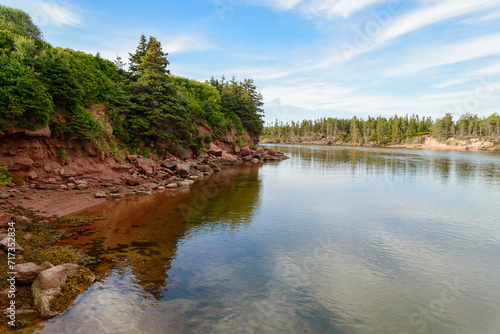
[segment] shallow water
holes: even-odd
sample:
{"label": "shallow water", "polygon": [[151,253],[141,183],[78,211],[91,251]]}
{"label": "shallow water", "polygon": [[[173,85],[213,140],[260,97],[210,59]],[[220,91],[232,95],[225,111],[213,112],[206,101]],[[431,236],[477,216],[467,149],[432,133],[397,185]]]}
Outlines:
{"label": "shallow water", "polygon": [[35,332],[42,333],[371,333],[382,334],[427,333],[500,333],[500,229],[498,204],[500,199],[500,155],[491,153],[365,148],[278,146],[291,160],[259,166],[249,165],[228,169],[188,189],[169,191],[151,197],[131,198],[103,204],[88,210],[88,214],[104,215],[109,218],[86,227],[88,232],[69,242],[101,254],[103,260],[96,269],[98,280],[66,313],[40,325]]}

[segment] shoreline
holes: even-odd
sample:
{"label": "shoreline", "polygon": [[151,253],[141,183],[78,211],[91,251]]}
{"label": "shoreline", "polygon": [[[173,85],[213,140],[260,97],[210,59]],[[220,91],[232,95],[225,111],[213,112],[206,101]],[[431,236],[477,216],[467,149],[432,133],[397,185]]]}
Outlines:
{"label": "shoreline", "polygon": [[325,140],[317,141],[291,142],[286,142],[262,141],[261,144],[275,145],[298,145],[311,146],[315,145],[320,146],[355,147],[393,148],[417,149],[422,150],[462,151],[481,152],[500,152],[500,143],[494,143],[489,139],[482,137],[477,137],[465,139],[448,138],[444,143],[431,136],[423,137],[424,143],[414,144],[398,144],[378,145],[374,143],[362,144],[339,142],[334,142]]}

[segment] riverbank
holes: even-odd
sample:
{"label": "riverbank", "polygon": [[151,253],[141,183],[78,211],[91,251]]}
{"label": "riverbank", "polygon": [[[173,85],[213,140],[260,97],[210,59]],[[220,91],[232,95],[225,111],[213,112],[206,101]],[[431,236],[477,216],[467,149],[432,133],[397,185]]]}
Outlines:
{"label": "riverbank", "polygon": [[318,141],[284,142],[280,142],[263,139],[262,144],[278,144],[301,145],[316,145],[339,146],[355,146],[374,147],[397,148],[419,149],[430,150],[445,150],[468,151],[479,151],[500,152],[500,143],[484,137],[473,137],[465,139],[461,139],[452,137],[445,140],[440,140],[430,135],[419,137],[420,138],[413,139],[411,143],[397,144],[379,145],[373,142],[359,143],[353,143],[339,142],[332,139],[324,138]]}
{"label": "riverbank", "polygon": [[[81,158],[72,164],[79,167],[88,173],[77,173],[73,169],[57,164],[53,169],[45,168],[47,172],[43,177],[34,173],[29,173],[24,177],[17,177],[23,181],[14,182],[5,187],[0,187],[0,212],[16,207],[24,207],[46,217],[61,216],[76,212],[100,203],[108,199],[119,199],[126,195],[151,195],[159,191],[189,186],[193,182],[220,170],[222,165],[234,165],[240,163],[256,163],[277,161],[288,158],[283,153],[262,147],[253,150],[248,146],[232,147],[232,153],[228,153],[227,147],[223,149],[212,143],[210,148],[206,153],[196,158],[179,159],[173,155],[162,160],[156,156],[149,158],[139,155],[126,155],[126,162],[110,164],[104,161],[100,169],[92,170],[83,166],[95,165],[94,158]],[[48,162],[45,167],[52,165]]]}

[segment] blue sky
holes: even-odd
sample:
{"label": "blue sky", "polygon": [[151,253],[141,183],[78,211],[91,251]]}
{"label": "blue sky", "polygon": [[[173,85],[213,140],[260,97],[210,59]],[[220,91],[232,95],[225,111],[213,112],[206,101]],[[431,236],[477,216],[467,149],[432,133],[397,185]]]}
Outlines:
{"label": "blue sky", "polygon": [[203,81],[211,77],[236,75],[238,79],[252,77],[265,98],[266,121],[278,120],[283,121],[337,117],[417,114],[437,118],[450,111],[455,117],[466,112],[482,115],[500,112],[500,0],[223,0],[144,1],[112,0],[0,0],[0,4],[22,9],[28,12],[43,31],[45,40],[55,46],[67,47],[92,53],[100,52],[102,56],[114,60],[118,53],[123,59],[135,50],[141,34],[156,36],[161,41],[171,63],[170,69],[173,74]]}

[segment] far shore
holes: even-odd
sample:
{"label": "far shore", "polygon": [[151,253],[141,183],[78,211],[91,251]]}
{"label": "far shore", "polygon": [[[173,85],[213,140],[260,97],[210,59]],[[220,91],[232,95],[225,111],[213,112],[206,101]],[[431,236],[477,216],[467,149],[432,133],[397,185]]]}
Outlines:
{"label": "far shore", "polygon": [[485,137],[477,137],[464,139],[448,138],[447,140],[441,141],[431,136],[426,136],[422,138],[423,143],[393,144],[381,145],[371,142],[361,144],[359,143],[350,143],[330,141],[325,139],[318,141],[286,142],[281,142],[265,140],[261,140],[261,144],[296,145],[306,145],[337,146],[360,147],[397,148],[431,150],[462,151],[491,152],[500,152],[500,143],[496,143]]}

